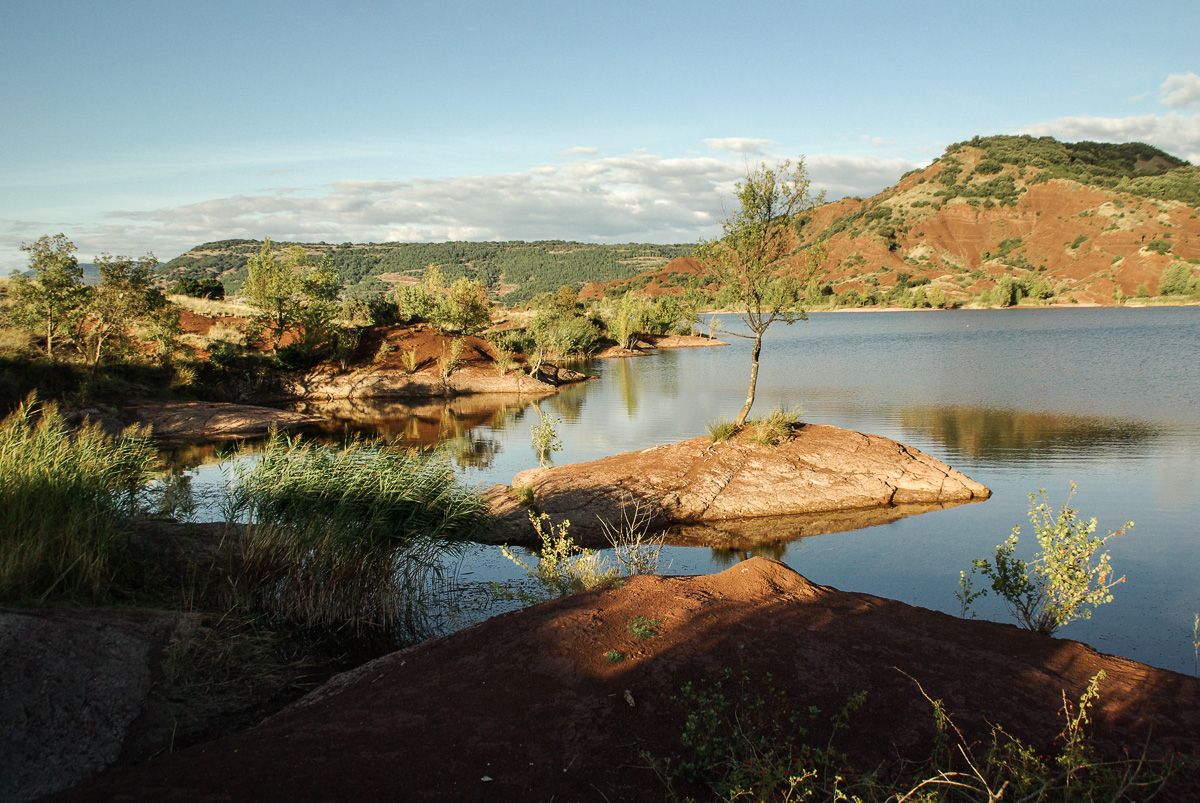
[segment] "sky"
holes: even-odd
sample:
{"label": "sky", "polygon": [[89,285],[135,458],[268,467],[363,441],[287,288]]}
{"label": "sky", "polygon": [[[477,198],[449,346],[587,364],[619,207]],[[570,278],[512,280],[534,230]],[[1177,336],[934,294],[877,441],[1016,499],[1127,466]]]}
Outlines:
{"label": "sky", "polygon": [[75,242],[84,261],[102,252],[169,259],[203,241],[239,238],[337,242],[568,239],[595,242],[691,242],[716,235],[738,178],[756,163],[803,156],[814,183],[832,198],[873,194],[959,140],[996,133],[1042,133],[1069,140],[1144,141],[1200,164],[1200,2],[1167,0],[1141,7],[1127,2],[704,2],[519,2],[260,1],[0,0],[0,272],[25,266],[21,244],[60,230]]}

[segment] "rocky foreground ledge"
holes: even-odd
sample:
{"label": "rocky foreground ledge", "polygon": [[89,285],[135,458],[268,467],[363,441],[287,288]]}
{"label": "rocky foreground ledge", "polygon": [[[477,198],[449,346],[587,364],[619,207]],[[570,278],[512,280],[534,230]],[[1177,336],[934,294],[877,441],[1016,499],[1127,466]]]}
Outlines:
{"label": "rocky foreground ledge", "polygon": [[[780,693],[787,710],[837,713],[856,692],[867,696],[833,744],[861,769],[890,768],[903,759],[924,760],[934,747],[933,710],[921,690],[941,701],[968,741],[986,740],[996,724],[1041,752],[1057,749],[1063,694],[1076,701],[1099,670],[1105,672],[1087,730],[1101,758],[1178,753],[1194,755],[1200,748],[1200,680],[1096,652],[1084,645],[989,622],[965,620],[886,599],[815,585],[780,563],[756,557],[716,575],[684,578],[635,577],[620,586],[579,594],[485,621],[457,634],[386,656],[333,679],[304,700],[249,731],[160,758],[142,768],[125,770],[56,797],[61,800],[308,800],[601,801],[665,799],[666,789],[648,761],[677,755],[688,710],[678,695],[683,685],[746,678],[745,695]],[[1200,778],[1184,773],[1160,800],[1196,800]],[[639,635],[629,625],[637,619],[652,623],[653,635]]]}
{"label": "rocky foreground ledge", "polygon": [[495,543],[533,543],[527,518],[529,506],[556,520],[570,519],[572,536],[583,545],[606,545],[601,520],[616,524],[636,504],[655,528],[793,516],[829,518],[827,514],[874,510],[880,523],[902,515],[990,497],[990,489],[924,453],[894,440],[826,425],[807,424],[796,427],[788,438],[776,445],[759,445],[743,437],[715,444],[706,436],[573,465],[527,470],[516,475],[511,487],[495,486],[487,494],[497,524],[481,537]]}

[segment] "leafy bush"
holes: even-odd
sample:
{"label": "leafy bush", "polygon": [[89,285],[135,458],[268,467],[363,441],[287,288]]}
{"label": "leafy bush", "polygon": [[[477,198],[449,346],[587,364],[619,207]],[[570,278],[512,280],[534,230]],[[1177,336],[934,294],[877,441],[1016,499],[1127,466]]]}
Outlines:
{"label": "leafy bush", "polygon": [[422,626],[422,594],[429,580],[439,574],[444,556],[455,549],[454,539],[467,535],[486,518],[486,505],[476,492],[461,485],[445,458],[394,447],[385,441],[358,440],[336,449],[274,434],[253,464],[234,463],[234,479],[226,504],[226,519],[246,524],[235,581],[235,598],[246,607],[308,628],[382,633],[391,636],[415,636]]}
{"label": "leafy bush", "polygon": [[1170,295],[1187,295],[1195,293],[1200,287],[1200,283],[1193,275],[1191,267],[1187,264],[1182,262],[1177,262],[1163,270],[1158,283],[1158,294],[1163,296]]}
{"label": "leafy bush", "polygon": [[600,553],[577,546],[569,534],[570,523],[567,519],[554,526],[548,514],[537,514],[529,512],[529,520],[538,537],[540,544],[537,554],[537,563],[531,566],[506,545],[501,547],[502,554],[509,560],[524,570],[531,579],[535,580],[543,592],[553,596],[563,596],[596,587],[617,577],[616,568],[605,564]]}
{"label": "leafy bush", "polygon": [[178,278],[169,288],[168,292],[172,294],[215,300],[224,300],[226,293],[225,287],[222,282],[214,276],[210,275],[203,276],[194,275]]}
{"label": "leafy bush", "polygon": [[72,431],[53,403],[39,404],[32,395],[0,424],[0,598],[45,598],[52,595],[102,597],[120,583],[128,566],[129,517],[136,512],[140,492],[157,468],[157,452],[146,434],[132,429],[116,439],[108,436],[94,423]]}
{"label": "leafy bush", "polygon": [[1171,243],[1167,240],[1157,239],[1152,241],[1145,246],[1147,250],[1163,255],[1170,253],[1171,249]]}
{"label": "leafy bush", "polygon": [[[1093,609],[1112,600],[1111,588],[1125,581],[1125,577],[1114,578],[1108,553],[1099,551],[1109,540],[1123,534],[1133,526],[1132,521],[1102,537],[1094,537],[1098,521],[1094,518],[1084,521],[1070,505],[1070,496],[1064,506],[1056,512],[1050,508],[1044,491],[1030,495],[1029,517],[1040,551],[1030,563],[1014,556],[1021,529],[1018,525],[1004,542],[997,546],[994,560],[978,559],[973,562],[972,573],[978,572],[990,581],[992,591],[1002,598],[1012,613],[1025,628],[1048,635],[1077,619],[1090,619]],[[960,584],[969,597],[970,578],[960,578]],[[1071,496],[1076,492],[1072,482]],[[969,598],[963,605],[969,608]]]}

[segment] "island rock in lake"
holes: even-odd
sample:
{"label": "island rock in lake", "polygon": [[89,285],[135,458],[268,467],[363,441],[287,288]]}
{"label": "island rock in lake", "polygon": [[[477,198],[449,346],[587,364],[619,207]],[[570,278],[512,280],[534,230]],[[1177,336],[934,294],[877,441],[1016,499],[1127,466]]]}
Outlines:
{"label": "island rock in lake", "polygon": [[744,436],[716,444],[704,437],[567,466],[526,470],[515,476],[511,489],[496,486],[487,493],[498,524],[482,537],[490,542],[528,543],[533,535],[521,497],[556,521],[570,519],[575,540],[584,544],[605,545],[601,520],[616,524],[636,505],[654,527],[907,506],[926,506],[982,500],[991,495],[988,488],[915,448],[881,437],[824,425],[807,424],[794,428],[786,439],[775,445],[761,445]]}

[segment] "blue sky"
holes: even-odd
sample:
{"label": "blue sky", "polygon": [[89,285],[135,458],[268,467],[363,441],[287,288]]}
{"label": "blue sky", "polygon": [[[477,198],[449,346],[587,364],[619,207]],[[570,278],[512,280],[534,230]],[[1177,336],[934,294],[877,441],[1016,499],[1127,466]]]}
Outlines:
{"label": "blue sky", "polygon": [[764,3],[380,2],[73,2],[0,0],[0,271],[23,265],[19,244],[58,230],[75,239],[85,260],[102,251],[170,257],[201,241],[241,236],[342,241],[565,238],[596,241],[691,241],[714,234],[733,183],[749,162],[805,154],[814,179],[833,196],[874,193],[956,141],[978,134],[1030,131],[1072,139],[1145,140],[1200,162],[1200,2],[1156,2],[1151,13],[1128,3],[1082,2]]}

